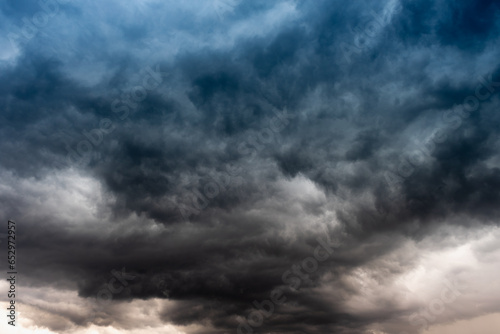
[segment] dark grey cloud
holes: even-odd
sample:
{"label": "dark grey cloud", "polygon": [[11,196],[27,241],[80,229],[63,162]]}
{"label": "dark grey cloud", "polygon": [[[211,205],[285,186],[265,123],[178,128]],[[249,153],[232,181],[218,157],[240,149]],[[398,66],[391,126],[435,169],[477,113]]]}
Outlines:
{"label": "dark grey cloud", "polygon": [[[21,260],[25,280],[30,287],[77,291],[80,298],[91,301],[113,276],[112,271],[124,269],[134,277],[97,318],[53,310],[72,324],[63,328],[47,322],[52,331],[73,331],[97,323],[127,330],[135,327],[120,318],[121,302],[163,299],[173,302],[160,309],[158,318],[166,324],[202,326],[188,331],[195,333],[232,333],[254,309],[252,302],[267,300],[272,290],[282,287],[287,299],[258,329],[263,332],[292,333],[367,333],[418,332],[406,318],[418,310],[417,297],[404,304],[392,281],[418,270],[421,256],[471,243],[476,232],[497,227],[500,178],[498,148],[500,72],[498,41],[498,3],[494,1],[397,1],[375,2],[306,1],[205,2],[161,3],[149,0],[126,5],[115,1],[92,5],[74,1],[64,5],[36,35],[21,44],[10,44],[7,33],[20,31],[24,19],[41,10],[39,4],[7,1],[0,6],[5,53],[0,54],[0,130],[3,218],[20,220]],[[319,238],[335,243],[335,253],[294,290],[283,281],[283,273],[313,254]],[[495,301],[474,313],[462,313],[463,318],[498,311],[500,304]],[[486,242],[476,246],[486,258],[496,250]],[[464,270],[451,268],[443,275],[447,277]]]}

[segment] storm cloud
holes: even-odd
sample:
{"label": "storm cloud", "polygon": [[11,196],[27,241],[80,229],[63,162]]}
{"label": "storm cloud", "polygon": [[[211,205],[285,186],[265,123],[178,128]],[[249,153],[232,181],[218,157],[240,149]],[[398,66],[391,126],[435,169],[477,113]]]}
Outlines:
{"label": "storm cloud", "polygon": [[[500,113],[500,4],[496,1],[245,1],[241,0],[97,2],[51,0],[5,1],[0,4],[0,167],[1,220],[14,220],[18,226],[19,328],[20,332],[74,333],[316,333],[411,334],[448,326],[459,334],[464,322],[477,318],[497,324],[500,310],[498,278],[500,258],[498,219],[500,212]],[[0,267],[7,272],[7,262],[2,261]],[[2,305],[9,303],[2,293]]]}

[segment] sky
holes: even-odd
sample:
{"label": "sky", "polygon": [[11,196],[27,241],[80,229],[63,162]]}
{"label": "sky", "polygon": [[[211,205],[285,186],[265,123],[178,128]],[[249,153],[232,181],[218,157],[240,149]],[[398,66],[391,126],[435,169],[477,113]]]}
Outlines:
{"label": "sky", "polygon": [[[1,0],[0,5],[0,244],[4,254],[0,263],[0,306],[4,311],[0,325],[1,333],[78,334],[227,334],[232,333],[337,334],[495,334],[500,326],[500,205],[500,2],[488,0],[390,0],[386,1],[288,0],[81,1],[77,0]],[[9,297],[7,250],[8,220],[15,221],[16,251],[15,298]],[[16,305],[14,327],[8,314],[12,299]]]}

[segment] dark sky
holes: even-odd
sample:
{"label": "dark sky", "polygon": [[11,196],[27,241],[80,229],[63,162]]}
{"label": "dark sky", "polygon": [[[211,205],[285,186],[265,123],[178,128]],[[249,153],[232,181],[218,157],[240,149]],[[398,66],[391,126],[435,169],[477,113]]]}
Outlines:
{"label": "dark sky", "polygon": [[[16,333],[181,333],[190,334],[265,333],[414,334],[428,327],[433,333],[459,333],[477,319],[488,325],[478,331],[488,334],[500,325],[500,231],[498,227],[500,191],[500,1],[458,1],[402,0],[376,1],[145,0],[123,1],[3,0],[0,4],[0,213],[2,221],[14,220],[17,225],[19,319]],[[10,301],[2,291],[0,299],[2,307]],[[0,261],[0,270],[7,272],[7,261]],[[0,288],[9,290],[5,279]]]}

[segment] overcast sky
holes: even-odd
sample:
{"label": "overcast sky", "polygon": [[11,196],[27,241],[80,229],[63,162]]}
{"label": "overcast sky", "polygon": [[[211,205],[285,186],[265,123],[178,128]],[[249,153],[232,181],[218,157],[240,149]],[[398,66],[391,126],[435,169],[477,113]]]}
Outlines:
{"label": "overcast sky", "polygon": [[[275,333],[290,334],[442,334],[497,333],[500,326],[500,231],[498,225],[500,210],[500,2],[491,0],[286,1],[250,0],[119,1],[39,0],[2,0],[0,4],[0,214],[5,233],[8,218],[17,225],[17,321],[14,329],[2,315],[1,333],[134,334],[150,333],[177,334]],[[5,311],[9,284],[4,278],[0,283],[0,305]],[[0,234],[1,248],[6,252],[6,236]],[[6,276],[7,260],[1,260],[0,269]]]}

